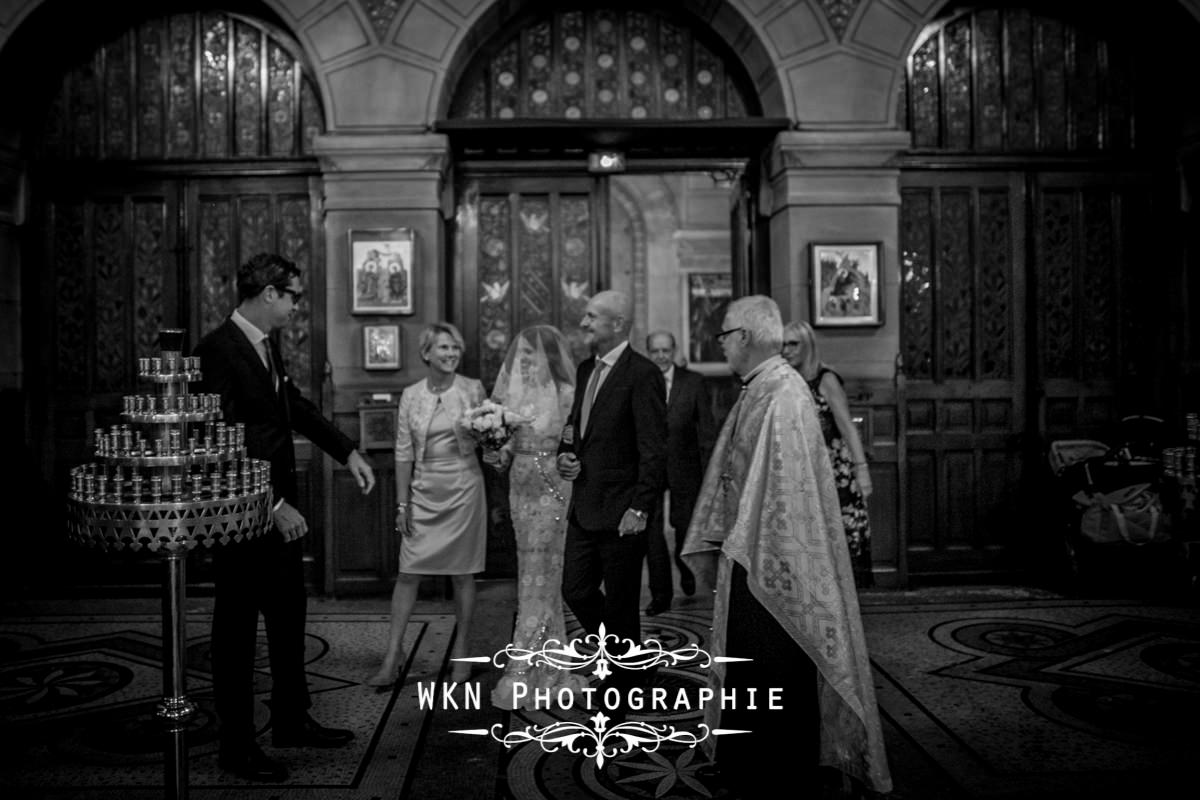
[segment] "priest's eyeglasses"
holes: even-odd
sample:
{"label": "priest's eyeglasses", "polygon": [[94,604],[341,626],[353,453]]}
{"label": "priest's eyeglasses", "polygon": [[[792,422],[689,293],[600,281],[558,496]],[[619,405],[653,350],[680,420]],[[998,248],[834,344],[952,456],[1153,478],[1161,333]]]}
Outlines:
{"label": "priest's eyeglasses", "polygon": [[717,342],[720,343],[728,336],[744,329],[742,326],[720,331],[714,337]]}

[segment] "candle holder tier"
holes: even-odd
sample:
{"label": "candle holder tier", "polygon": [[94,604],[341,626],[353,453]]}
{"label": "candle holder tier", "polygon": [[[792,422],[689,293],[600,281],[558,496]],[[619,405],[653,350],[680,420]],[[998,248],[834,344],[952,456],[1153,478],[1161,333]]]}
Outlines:
{"label": "candle holder tier", "polygon": [[240,542],[266,533],[272,523],[272,493],[269,487],[253,494],[206,500],[136,504],[68,498],[68,531],[73,540],[84,546],[109,551],[187,552],[199,546],[209,547]]}

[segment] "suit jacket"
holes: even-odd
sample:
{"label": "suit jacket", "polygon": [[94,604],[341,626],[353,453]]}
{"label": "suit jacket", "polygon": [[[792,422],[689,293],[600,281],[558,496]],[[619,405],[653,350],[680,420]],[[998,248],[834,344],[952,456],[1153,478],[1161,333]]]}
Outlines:
{"label": "suit jacket", "polygon": [[596,363],[595,357],[584,360],[577,369],[575,399],[567,422],[575,432],[573,443],[560,442],[559,453],[574,452],[580,461],[581,471],[572,488],[571,512],[580,528],[591,531],[616,531],[625,510],[632,508],[651,513],[664,486],[666,457],[665,386],[660,370],[647,358],[627,346],[604,380],[593,402],[587,430],[580,436],[579,419],[587,385]]}
{"label": "suit jacket", "polygon": [[698,494],[715,436],[715,425],[704,390],[702,375],[676,365],[667,406],[667,433],[666,486],[675,498],[694,497]]}
{"label": "suit jacket", "polygon": [[280,390],[275,392],[269,372],[258,353],[238,326],[229,318],[204,337],[192,353],[201,359],[202,380],[198,383],[199,391],[220,394],[224,422],[245,424],[245,438],[248,457],[267,460],[271,467],[271,481],[276,501],[285,499],[295,506],[298,499],[292,431],[299,432],[343,465],[355,447],[354,443],[321,414],[319,409],[302,395],[287,375],[280,353],[273,343],[269,344],[279,380]]}

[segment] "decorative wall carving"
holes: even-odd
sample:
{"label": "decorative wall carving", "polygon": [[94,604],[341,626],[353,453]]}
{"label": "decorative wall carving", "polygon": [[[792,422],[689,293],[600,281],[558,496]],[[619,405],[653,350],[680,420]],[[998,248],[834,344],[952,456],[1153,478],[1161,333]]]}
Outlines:
{"label": "decorative wall carving", "polygon": [[627,9],[558,10],[531,20],[510,37],[483,50],[468,69],[451,106],[450,117],[480,119],[550,118],[565,119],[712,119],[745,117],[750,113],[741,86],[748,85],[744,76],[731,74],[729,65],[737,61],[716,55],[704,39],[685,26],[656,12]]}
{"label": "decorative wall carving", "polygon": [[400,0],[360,0],[378,38],[382,41],[385,37],[400,8]]}
{"label": "decorative wall carving", "polygon": [[41,158],[119,160],[154,159],[213,159],[231,157],[297,157],[311,154],[311,139],[324,128],[313,84],[300,65],[297,47],[282,34],[260,23],[237,15],[207,12],[200,14],[179,14],[147,21],[104,44],[85,63],[65,75],[51,107],[40,154]]}
{"label": "decorative wall carving", "polygon": [[849,22],[862,0],[817,0],[820,6],[839,41],[843,40]]}
{"label": "decorative wall carving", "polygon": [[944,20],[924,35],[907,60],[906,82],[901,95],[900,120],[913,134],[914,147],[956,151],[1059,152],[1129,150],[1134,146],[1134,97],[1130,53],[1078,26],[1022,8],[967,10]]}

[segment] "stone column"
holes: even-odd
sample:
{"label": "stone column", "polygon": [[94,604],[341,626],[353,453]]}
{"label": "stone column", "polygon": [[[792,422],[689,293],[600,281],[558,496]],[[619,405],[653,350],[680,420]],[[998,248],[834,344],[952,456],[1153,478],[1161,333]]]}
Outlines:
{"label": "stone column", "polygon": [[883,325],[864,328],[822,328],[817,331],[821,358],[843,376],[851,414],[857,421],[869,461],[874,492],[868,502],[874,577],[877,586],[893,588],[904,584],[905,531],[903,527],[905,480],[900,401],[894,378],[900,331],[899,294],[901,267],[899,246],[900,174],[895,157],[910,146],[908,132],[876,130],[819,131],[790,131],[779,134],[773,146],[768,177],[771,203],[771,292],[780,305],[785,321],[813,319],[811,243],[881,243],[880,294]]}
{"label": "stone column", "polygon": [[812,273],[809,250],[812,243],[881,242],[881,296],[884,324],[879,328],[822,331],[822,358],[861,377],[891,379],[899,346],[899,171],[894,158],[909,147],[910,133],[891,130],[850,130],[846,131],[789,131],[779,134],[772,147],[768,176],[771,222],[771,295],[779,302],[785,322],[798,319],[811,320]]}
{"label": "stone column", "polygon": [[[314,147],[323,169],[327,278],[327,311],[328,351],[335,387],[388,391],[408,383],[424,372],[417,351],[417,338],[424,323],[448,317],[446,250],[444,246],[447,168],[450,160],[448,140],[442,135],[420,133],[407,135],[362,134],[358,135],[334,134],[317,137]],[[414,231],[414,312],[411,316],[351,315],[352,299],[349,230],[408,228]],[[366,372],[363,367],[361,332],[362,324],[397,323],[402,327],[402,370],[398,373]],[[336,399],[339,412],[357,404],[355,397]]]}
{"label": "stone column", "polygon": [[[334,393],[328,404],[340,428],[360,442],[360,407],[378,410],[397,402],[402,389],[425,374],[418,352],[419,333],[426,323],[452,316],[448,307],[444,209],[449,147],[444,135],[414,134],[333,134],[317,137],[314,146],[323,170],[326,265],[326,305],[327,349]],[[386,590],[395,575],[398,541],[394,532],[395,482],[393,451],[385,445],[363,452],[375,471],[377,486],[370,496],[363,497],[348,472],[324,458],[325,512],[325,562],[324,590],[341,595]],[[386,231],[405,227],[414,233],[412,282],[413,310],[412,315],[354,314],[349,231]],[[363,327],[370,324],[397,324],[401,332],[401,369],[368,372],[364,367]],[[438,582],[423,582],[422,592],[448,597],[448,578]]]}

